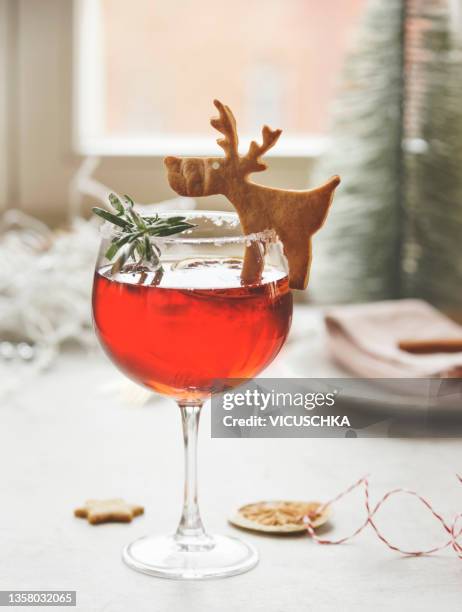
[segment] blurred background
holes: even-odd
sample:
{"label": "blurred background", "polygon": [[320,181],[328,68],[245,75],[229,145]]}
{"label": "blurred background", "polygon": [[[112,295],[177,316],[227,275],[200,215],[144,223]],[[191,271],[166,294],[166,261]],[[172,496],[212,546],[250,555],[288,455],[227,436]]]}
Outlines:
{"label": "blurred background", "polygon": [[162,160],[165,155],[206,155],[219,153],[209,120],[214,111],[211,101],[217,96],[235,111],[243,151],[252,138],[259,138],[262,124],[283,128],[283,137],[268,157],[269,169],[256,179],[264,184],[293,189],[311,188],[336,172],[343,178],[327,223],[314,242],[314,259],[310,289],[298,299],[321,304],[350,303],[409,297],[423,298],[458,320],[462,311],[462,103],[462,0],[237,0],[231,3],[220,0],[0,0],[0,252],[2,264],[0,275],[1,337],[6,354],[11,337],[52,338],[56,346],[65,338],[91,339],[88,298],[98,238],[96,221],[90,219],[90,205],[105,201],[109,191],[130,194],[138,203],[170,207],[231,208],[225,198],[219,196],[179,202],[167,183]]}
{"label": "blurred background", "polygon": [[212,100],[217,97],[226,101],[235,111],[244,147],[251,137],[257,137],[264,122],[284,128],[284,137],[274,152],[275,158],[265,180],[295,188],[307,185],[310,162],[323,150],[329,122],[329,111],[350,40],[366,3],[362,0],[330,0],[322,5],[312,0],[235,1],[232,12],[225,1],[176,0],[167,2],[147,0],[73,0],[15,1],[1,0],[2,47],[2,139],[2,203],[18,207],[54,225],[67,221],[70,183],[84,157],[99,156],[100,165],[95,175],[115,189],[124,189],[141,201],[151,202],[173,196],[167,184],[161,160],[167,154],[207,154],[219,151],[209,120],[214,111]]}

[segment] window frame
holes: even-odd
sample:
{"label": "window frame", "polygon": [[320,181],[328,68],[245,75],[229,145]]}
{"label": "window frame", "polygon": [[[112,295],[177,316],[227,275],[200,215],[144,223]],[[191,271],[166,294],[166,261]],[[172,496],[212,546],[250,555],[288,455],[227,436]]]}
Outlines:
{"label": "window frame", "polygon": [[[197,156],[214,155],[219,151],[213,139],[201,136],[175,134],[154,136],[146,138],[126,136],[113,137],[102,135],[102,125],[104,118],[103,78],[100,41],[103,35],[99,22],[101,18],[99,0],[74,0],[75,5],[73,33],[74,39],[74,111],[73,146],[77,153],[88,156],[117,156],[121,157],[140,156],[163,157],[170,154]],[[300,137],[285,137],[265,155],[271,157],[291,158],[296,157],[311,158],[319,156],[326,148],[327,136],[307,134]],[[242,138],[240,146],[244,152],[248,148],[251,138]],[[255,134],[252,138],[258,138],[260,134]]]}
{"label": "window frame", "polygon": [[[75,176],[87,156],[98,156],[100,162],[94,177],[112,188],[130,193],[140,202],[154,202],[176,197],[166,181],[161,151],[148,143],[132,143],[132,147],[119,146],[114,142],[87,141],[76,145],[76,121],[79,101],[76,86],[80,68],[75,23],[82,0],[0,0],[0,15],[7,15],[8,37],[0,36],[0,52],[7,46],[7,54],[0,53],[0,76],[6,80],[6,86],[0,94],[0,128],[8,128],[0,130],[0,177],[6,177],[0,192],[0,208],[17,208],[54,226],[66,224],[74,213],[88,214],[95,199],[75,194]],[[322,138],[306,145],[304,149],[290,155],[280,145],[269,160],[269,170],[257,178],[268,185],[297,189],[308,188],[313,163],[325,145]],[[222,195],[198,200],[201,208],[227,209],[230,205]],[[203,154],[222,154],[212,137],[209,142],[201,144]],[[192,154],[192,148],[185,152],[184,146],[171,152],[179,154]]]}

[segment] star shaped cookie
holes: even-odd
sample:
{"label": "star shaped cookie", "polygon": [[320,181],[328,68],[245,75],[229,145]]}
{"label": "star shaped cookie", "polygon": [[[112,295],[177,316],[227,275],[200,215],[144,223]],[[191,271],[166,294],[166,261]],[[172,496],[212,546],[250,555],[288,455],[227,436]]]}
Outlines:
{"label": "star shaped cookie", "polygon": [[144,513],[144,507],[137,505],[129,504],[122,499],[118,498],[117,499],[99,500],[92,499],[86,501],[84,506],[76,509],[74,515],[80,518],[86,518],[90,524],[94,525],[109,522],[131,522],[133,518]]}

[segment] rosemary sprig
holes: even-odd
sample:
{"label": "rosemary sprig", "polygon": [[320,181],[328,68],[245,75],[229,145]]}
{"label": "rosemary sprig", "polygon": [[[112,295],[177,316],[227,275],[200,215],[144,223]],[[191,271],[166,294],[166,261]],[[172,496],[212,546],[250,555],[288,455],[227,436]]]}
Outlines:
{"label": "rosemary sprig", "polygon": [[159,248],[149,240],[151,236],[168,236],[180,233],[194,226],[182,216],[168,217],[160,217],[156,214],[152,216],[141,216],[135,211],[133,200],[127,195],[122,196],[123,202],[115,194],[111,193],[108,198],[115,213],[95,206],[92,211],[109,223],[117,226],[118,230],[105,254],[106,258],[111,262],[116,256],[122,247],[129,245],[117,258],[112,265],[111,273],[121,271],[125,264],[131,260],[130,270],[135,272],[140,270],[143,281],[146,276],[146,271],[150,269],[156,272],[155,278],[158,283],[163,272],[160,262],[161,253]]}

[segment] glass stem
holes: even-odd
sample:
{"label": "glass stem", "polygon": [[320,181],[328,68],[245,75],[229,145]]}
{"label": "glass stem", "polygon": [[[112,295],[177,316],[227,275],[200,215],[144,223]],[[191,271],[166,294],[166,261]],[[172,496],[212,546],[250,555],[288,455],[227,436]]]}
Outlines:
{"label": "glass stem", "polygon": [[185,462],[184,475],[184,501],[181,519],[175,537],[177,541],[184,549],[194,551],[208,549],[213,547],[213,540],[207,535],[203,526],[199,511],[197,487],[197,446],[199,421],[202,404],[196,404],[179,402],[182,420],[184,443]]}

